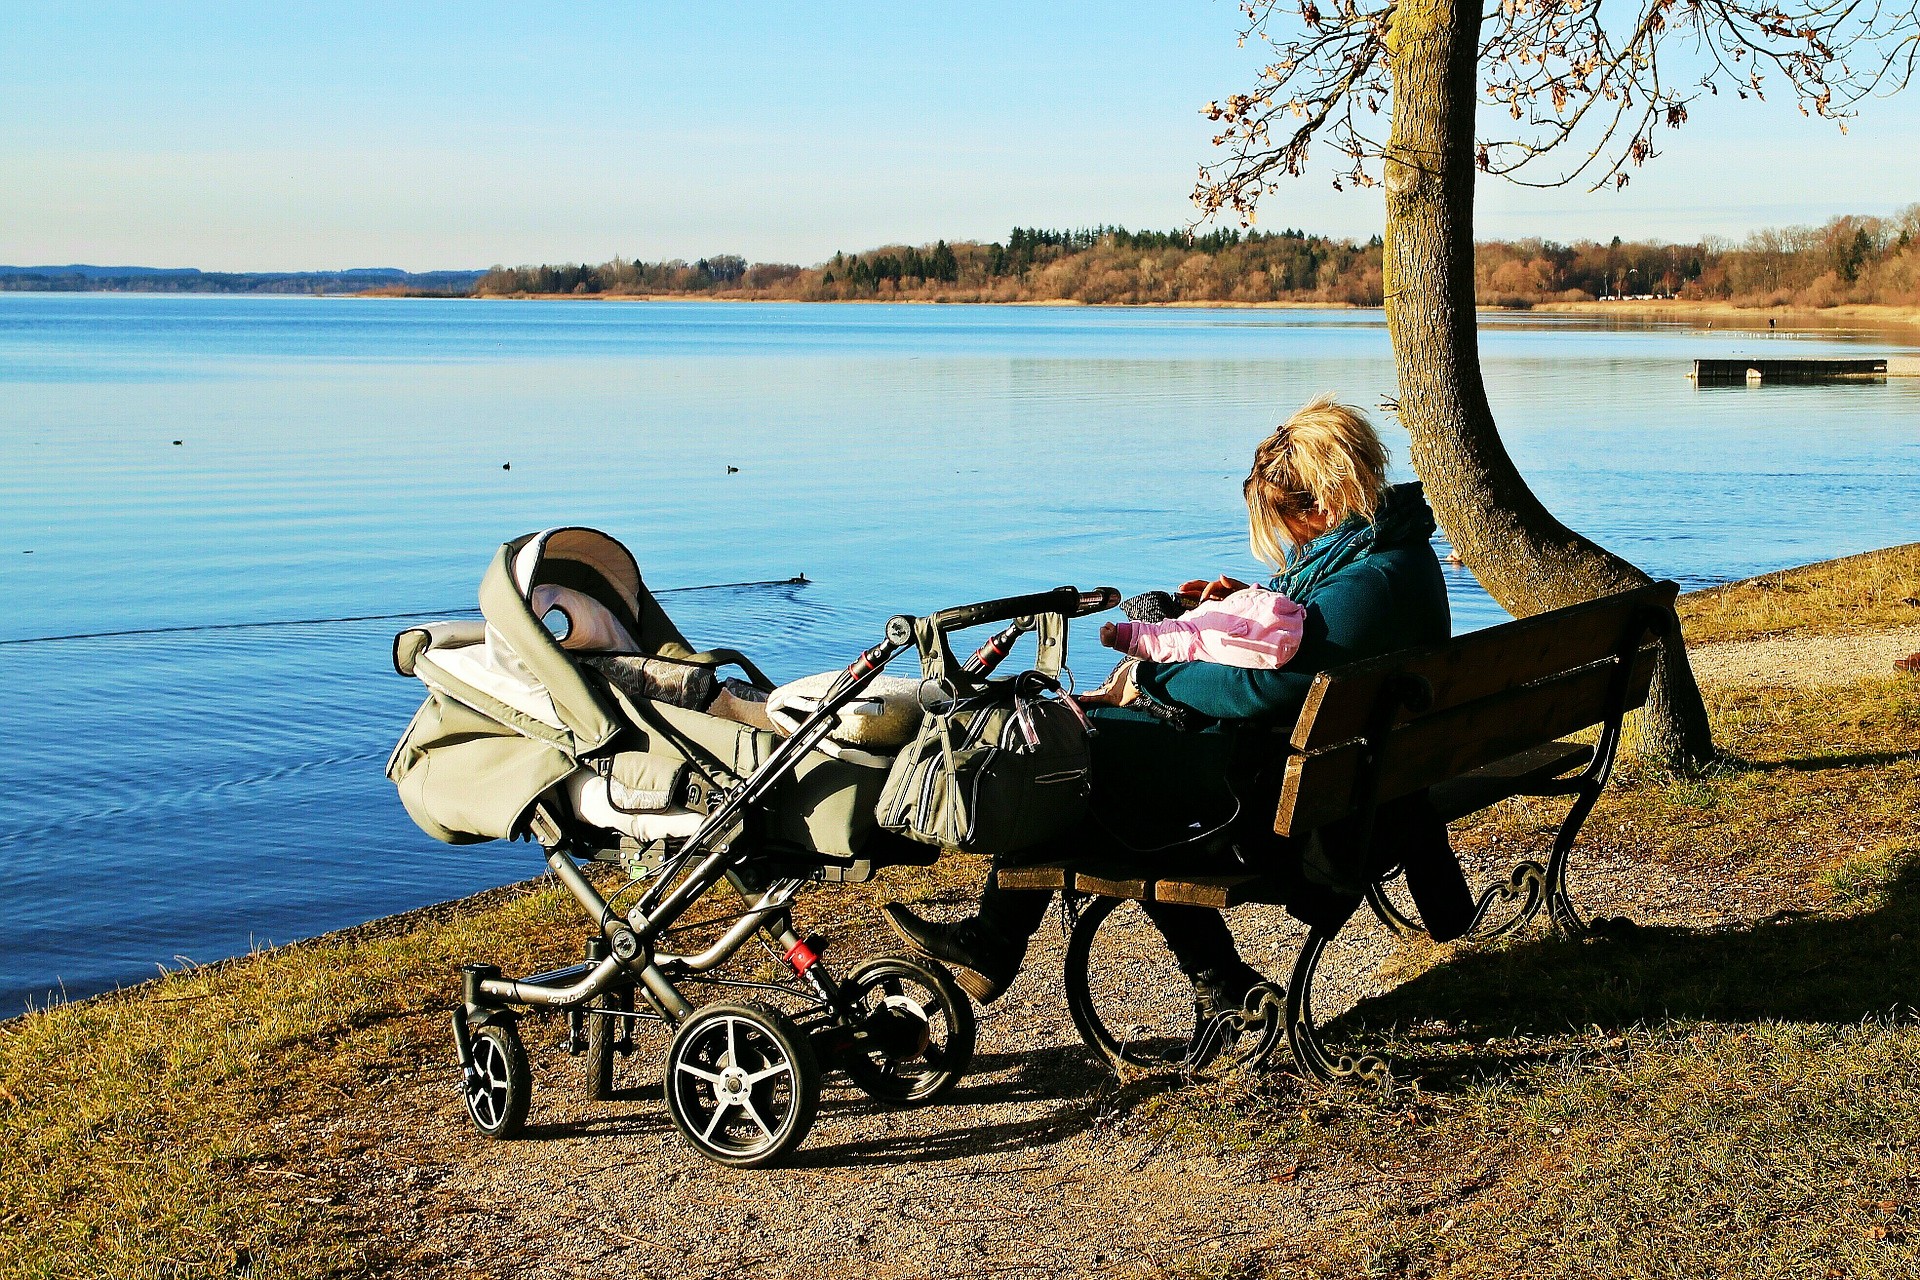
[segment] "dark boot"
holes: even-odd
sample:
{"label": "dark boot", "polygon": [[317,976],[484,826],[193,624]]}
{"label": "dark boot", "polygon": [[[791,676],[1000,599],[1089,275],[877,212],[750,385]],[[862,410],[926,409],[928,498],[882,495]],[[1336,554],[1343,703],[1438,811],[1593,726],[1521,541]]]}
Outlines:
{"label": "dark boot", "polygon": [[1143,904],[1194,987],[1196,1021],[1202,1026],[1220,1014],[1242,1009],[1249,990],[1267,979],[1241,959],[1219,912],[1210,909],[1163,903]]}
{"label": "dark boot", "polygon": [[1203,973],[1236,974],[1247,967],[1238,955],[1234,941],[1219,912],[1213,909],[1160,902],[1148,902],[1141,905],[1163,936],[1183,972],[1195,980]]}
{"label": "dark boot", "polygon": [[1236,961],[1233,965],[1222,968],[1209,968],[1189,975],[1194,988],[1196,1021],[1204,1023],[1224,1013],[1243,1011],[1248,994],[1254,987],[1268,981],[1261,973],[1243,962]]}
{"label": "dark boot", "polygon": [[882,908],[890,925],[914,953],[950,967],[959,986],[980,1005],[993,1004],[1014,980],[1026,953],[1026,936],[1010,940],[981,915],[949,923],[924,921],[903,904],[894,903]]}

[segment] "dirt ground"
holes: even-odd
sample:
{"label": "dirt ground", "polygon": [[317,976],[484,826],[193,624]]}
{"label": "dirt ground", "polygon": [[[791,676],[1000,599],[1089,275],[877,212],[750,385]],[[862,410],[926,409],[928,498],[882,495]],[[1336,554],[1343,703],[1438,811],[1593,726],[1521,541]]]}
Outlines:
{"label": "dirt ground", "polygon": [[[1296,1233],[1312,1221],[1402,1199],[1410,1188],[1358,1152],[1334,1165],[1277,1167],[1252,1154],[1157,1137],[1135,1107],[1110,1108],[1115,1083],[1079,1043],[1060,993],[1061,931],[1050,922],[1039,935],[1024,974],[1004,999],[983,1013],[973,1071],[950,1098],[924,1110],[886,1111],[831,1074],[817,1125],[788,1167],[754,1172],[716,1168],[695,1155],[671,1127],[658,1091],[665,1037],[645,1036],[621,1066],[622,1093],[610,1103],[584,1101],[582,1061],[565,1056],[557,1019],[524,1021],[537,1084],[529,1127],[519,1140],[492,1143],[476,1135],[464,1116],[452,1055],[378,1084],[323,1137],[316,1185],[361,1189],[347,1210],[395,1251],[380,1269],[395,1276],[587,1277],[617,1274],[669,1278],[845,1275],[883,1277],[1126,1275],[1219,1262]],[[1788,907],[1776,883],[1735,881],[1710,898],[1676,875],[1632,861],[1591,830],[1574,867],[1584,907],[1649,923],[1706,923],[1754,919]],[[1397,944],[1363,912],[1330,952],[1315,990],[1323,1020],[1380,985],[1371,977]],[[1246,907],[1233,915],[1245,955],[1281,978],[1301,932],[1277,909]],[[1137,921],[1107,974],[1155,991],[1183,991],[1165,953]],[[891,937],[871,915],[847,922],[835,947],[842,958],[894,950]],[[924,905],[930,914],[961,914],[965,898],[952,891]],[[1132,1099],[1183,1083],[1170,1075],[1134,1083]],[[1469,868],[1477,884],[1504,870],[1490,864]]]}
{"label": "dirt ground", "polygon": [[[1126,1107],[1113,1107],[1116,1082],[1078,1042],[1059,989],[1064,932],[1049,921],[1009,995],[982,1013],[972,1072],[949,1099],[923,1110],[885,1110],[830,1073],[817,1126],[786,1168],[743,1172],[708,1165],[672,1129],[658,1087],[666,1040],[655,1028],[620,1065],[620,1095],[605,1104],[583,1100],[583,1061],[566,1056],[559,1019],[523,1021],[537,1082],[528,1130],[517,1141],[485,1141],[466,1122],[452,1053],[375,1084],[320,1137],[307,1177],[316,1189],[357,1187],[325,1197],[387,1254],[378,1269],[399,1277],[483,1276],[549,1278],[625,1275],[694,1280],[739,1276],[979,1277],[1131,1274],[1219,1265],[1325,1218],[1400,1200],[1410,1189],[1359,1151],[1320,1166],[1270,1163],[1272,1156],[1178,1140],[1141,1118],[1140,1097],[1183,1085],[1177,1074],[1133,1081]],[[1677,872],[1636,859],[1595,822],[1577,850],[1571,878],[1584,911],[1694,927],[1754,920],[1803,906],[1777,880],[1731,870],[1708,892]],[[1806,683],[1888,672],[1893,658],[1920,648],[1920,627],[1878,634],[1717,644],[1694,654],[1702,681]],[[1363,910],[1324,962],[1315,994],[1323,1022],[1383,985],[1377,975],[1400,944]],[[1170,991],[1177,1008],[1185,989],[1159,942],[1129,906],[1113,918],[1119,944],[1094,981],[1108,990]],[[1302,931],[1276,908],[1243,907],[1231,916],[1245,956],[1282,979]],[[833,958],[844,973],[856,958],[898,950],[867,898],[838,890],[859,907],[837,930]],[[950,888],[919,904],[931,916],[964,914],[968,895]],[[1505,873],[1503,862],[1469,858],[1469,879],[1482,885]]]}

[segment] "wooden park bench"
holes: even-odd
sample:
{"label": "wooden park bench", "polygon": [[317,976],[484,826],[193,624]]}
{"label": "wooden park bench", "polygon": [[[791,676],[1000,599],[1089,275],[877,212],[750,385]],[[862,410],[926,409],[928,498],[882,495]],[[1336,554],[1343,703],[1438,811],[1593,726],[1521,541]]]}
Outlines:
{"label": "wooden park bench", "polygon": [[[1612,771],[1625,714],[1646,702],[1662,636],[1672,624],[1676,585],[1664,582],[1318,674],[1284,748],[1287,760],[1274,829],[1281,836],[1302,836],[1356,814],[1361,831],[1371,831],[1375,807],[1424,789],[1449,823],[1517,795],[1572,799],[1545,861],[1525,860],[1479,895],[1468,938],[1482,940],[1519,928],[1544,910],[1560,933],[1577,937],[1589,928],[1567,893],[1567,863],[1573,844]],[[1251,903],[1285,904],[1281,879],[1244,870],[1226,874],[1168,873],[1181,862],[1178,850],[1147,859],[1120,857],[1002,869],[1002,887],[1062,891],[1072,920],[1065,974],[1070,1009],[1084,1041],[1115,1065],[1204,1061],[1229,1042],[1234,1060],[1257,1065],[1285,1038],[1302,1075],[1326,1083],[1345,1078],[1384,1078],[1386,1065],[1373,1055],[1333,1055],[1322,1043],[1314,1021],[1312,987],[1322,956],[1341,927],[1309,929],[1284,989],[1257,988],[1248,1008],[1197,1027],[1170,1052],[1103,1010],[1089,978],[1101,925],[1123,901],[1156,901],[1225,909]],[[1393,865],[1367,889],[1366,900],[1385,925],[1404,936],[1422,931],[1386,892],[1400,868]],[[1599,726],[1591,742],[1568,737]]]}

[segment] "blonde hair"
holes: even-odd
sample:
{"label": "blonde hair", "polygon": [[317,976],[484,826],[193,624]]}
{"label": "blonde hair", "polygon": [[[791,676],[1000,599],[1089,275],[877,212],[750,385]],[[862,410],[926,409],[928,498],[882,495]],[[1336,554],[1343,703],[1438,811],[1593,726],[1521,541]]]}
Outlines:
{"label": "blonde hair", "polygon": [[1250,541],[1255,556],[1278,569],[1285,566],[1292,541],[1285,522],[1321,512],[1337,523],[1353,513],[1372,521],[1386,487],[1387,451],[1363,412],[1322,394],[1303,406],[1259,445],[1243,490],[1249,511]]}

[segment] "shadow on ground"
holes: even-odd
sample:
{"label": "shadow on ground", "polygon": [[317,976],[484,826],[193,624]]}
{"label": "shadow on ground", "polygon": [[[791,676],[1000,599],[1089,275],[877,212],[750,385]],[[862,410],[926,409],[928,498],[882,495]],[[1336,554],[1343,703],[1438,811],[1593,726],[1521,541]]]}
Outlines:
{"label": "shadow on ground", "polygon": [[[1330,1044],[1345,1036],[1389,1034],[1404,1055],[1397,1072],[1421,1074],[1432,1086],[1460,1074],[1508,1071],[1539,1055],[1530,1053],[1451,1056],[1443,1050],[1503,1038],[1548,1039],[1595,1028],[1613,1032],[1670,1019],[1733,1023],[1768,1021],[1851,1023],[1882,1016],[1912,1017],[1920,999],[1920,864],[1909,864],[1882,890],[1875,908],[1844,915],[1792,913],[1750,924],[1720,928],[1638,927],[1580,941],[1540,936],[1482,952],[1465,952],[1385,994],[1369,998],[1323,1029]],[[1426,1061],[1422,1046],[1443,1055]]]}

